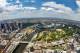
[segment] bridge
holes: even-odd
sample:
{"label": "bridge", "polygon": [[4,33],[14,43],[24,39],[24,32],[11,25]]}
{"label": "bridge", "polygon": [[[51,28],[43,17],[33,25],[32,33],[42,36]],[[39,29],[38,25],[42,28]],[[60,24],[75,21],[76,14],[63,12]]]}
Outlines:
{"label": "bridge", "polygon": [[28,44],[30,42],[26,41],[20,41],[17,43],[11,44],[7,50],[8,51],[4,51],[7,53],[12,53],[19,44]]}
{"label": "bridge", "polygon": [[30,43],[27,41],[19,41],[19,43]]}

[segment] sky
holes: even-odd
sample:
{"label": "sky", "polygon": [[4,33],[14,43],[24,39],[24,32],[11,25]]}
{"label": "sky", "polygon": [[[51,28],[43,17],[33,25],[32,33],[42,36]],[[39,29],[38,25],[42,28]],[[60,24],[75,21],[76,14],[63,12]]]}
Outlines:
{"label": "sky", "polygon": [[[48,2],[56,2],[58,4],[63,4],[68,7],[73,8],[71,9],[76,10],[78,7],[76,3],[76,0],[19,0],[22,4],[24,6],[33,6],[39,8],[41,7],[43,3]],[[11,3],[15,5],[16,4],[16,0],[7,0],[8,3]]]}
{"label": "sky", "polygon": [[79,19],[80,15],[80,1],[76,0],[0,0],[0,20],[10,19],[23,18],[28,18],[41,17],[45,17],[58,18],[67,19],[76,20],[80,21],[80,17]]}

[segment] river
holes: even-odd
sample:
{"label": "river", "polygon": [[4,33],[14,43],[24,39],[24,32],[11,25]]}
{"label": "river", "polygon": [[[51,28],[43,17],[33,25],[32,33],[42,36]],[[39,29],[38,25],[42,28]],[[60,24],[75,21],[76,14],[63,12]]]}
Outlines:
{"label": "river", "polygon": [[23,53],[23,51],[28,44],[29,43],[20,43],[15,49],[13,52],[14,53]]}

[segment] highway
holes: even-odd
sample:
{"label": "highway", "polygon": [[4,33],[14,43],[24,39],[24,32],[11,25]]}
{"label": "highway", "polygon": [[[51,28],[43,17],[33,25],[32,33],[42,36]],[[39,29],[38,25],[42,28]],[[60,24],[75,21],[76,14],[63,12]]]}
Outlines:
{"label": "highway", "polygon": [[[12,44],[12,39],[11,39],[4,49],[3,52],[3,53],[7,53],[9,50],[8,49]],[[17,29],[14,33],[14,31],[9,34],[10,36],[11,34],[12,38],[16,35],[16,33],[20,31],[18,30]]]}

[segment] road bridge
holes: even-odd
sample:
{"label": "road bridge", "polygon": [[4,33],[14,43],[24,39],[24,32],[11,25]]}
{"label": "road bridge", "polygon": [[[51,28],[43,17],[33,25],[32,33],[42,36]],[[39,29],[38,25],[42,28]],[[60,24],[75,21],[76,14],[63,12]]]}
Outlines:
{"label": "road bridge", "polygon": [[19,43],[30,43],[27,41],[19,41]]}

